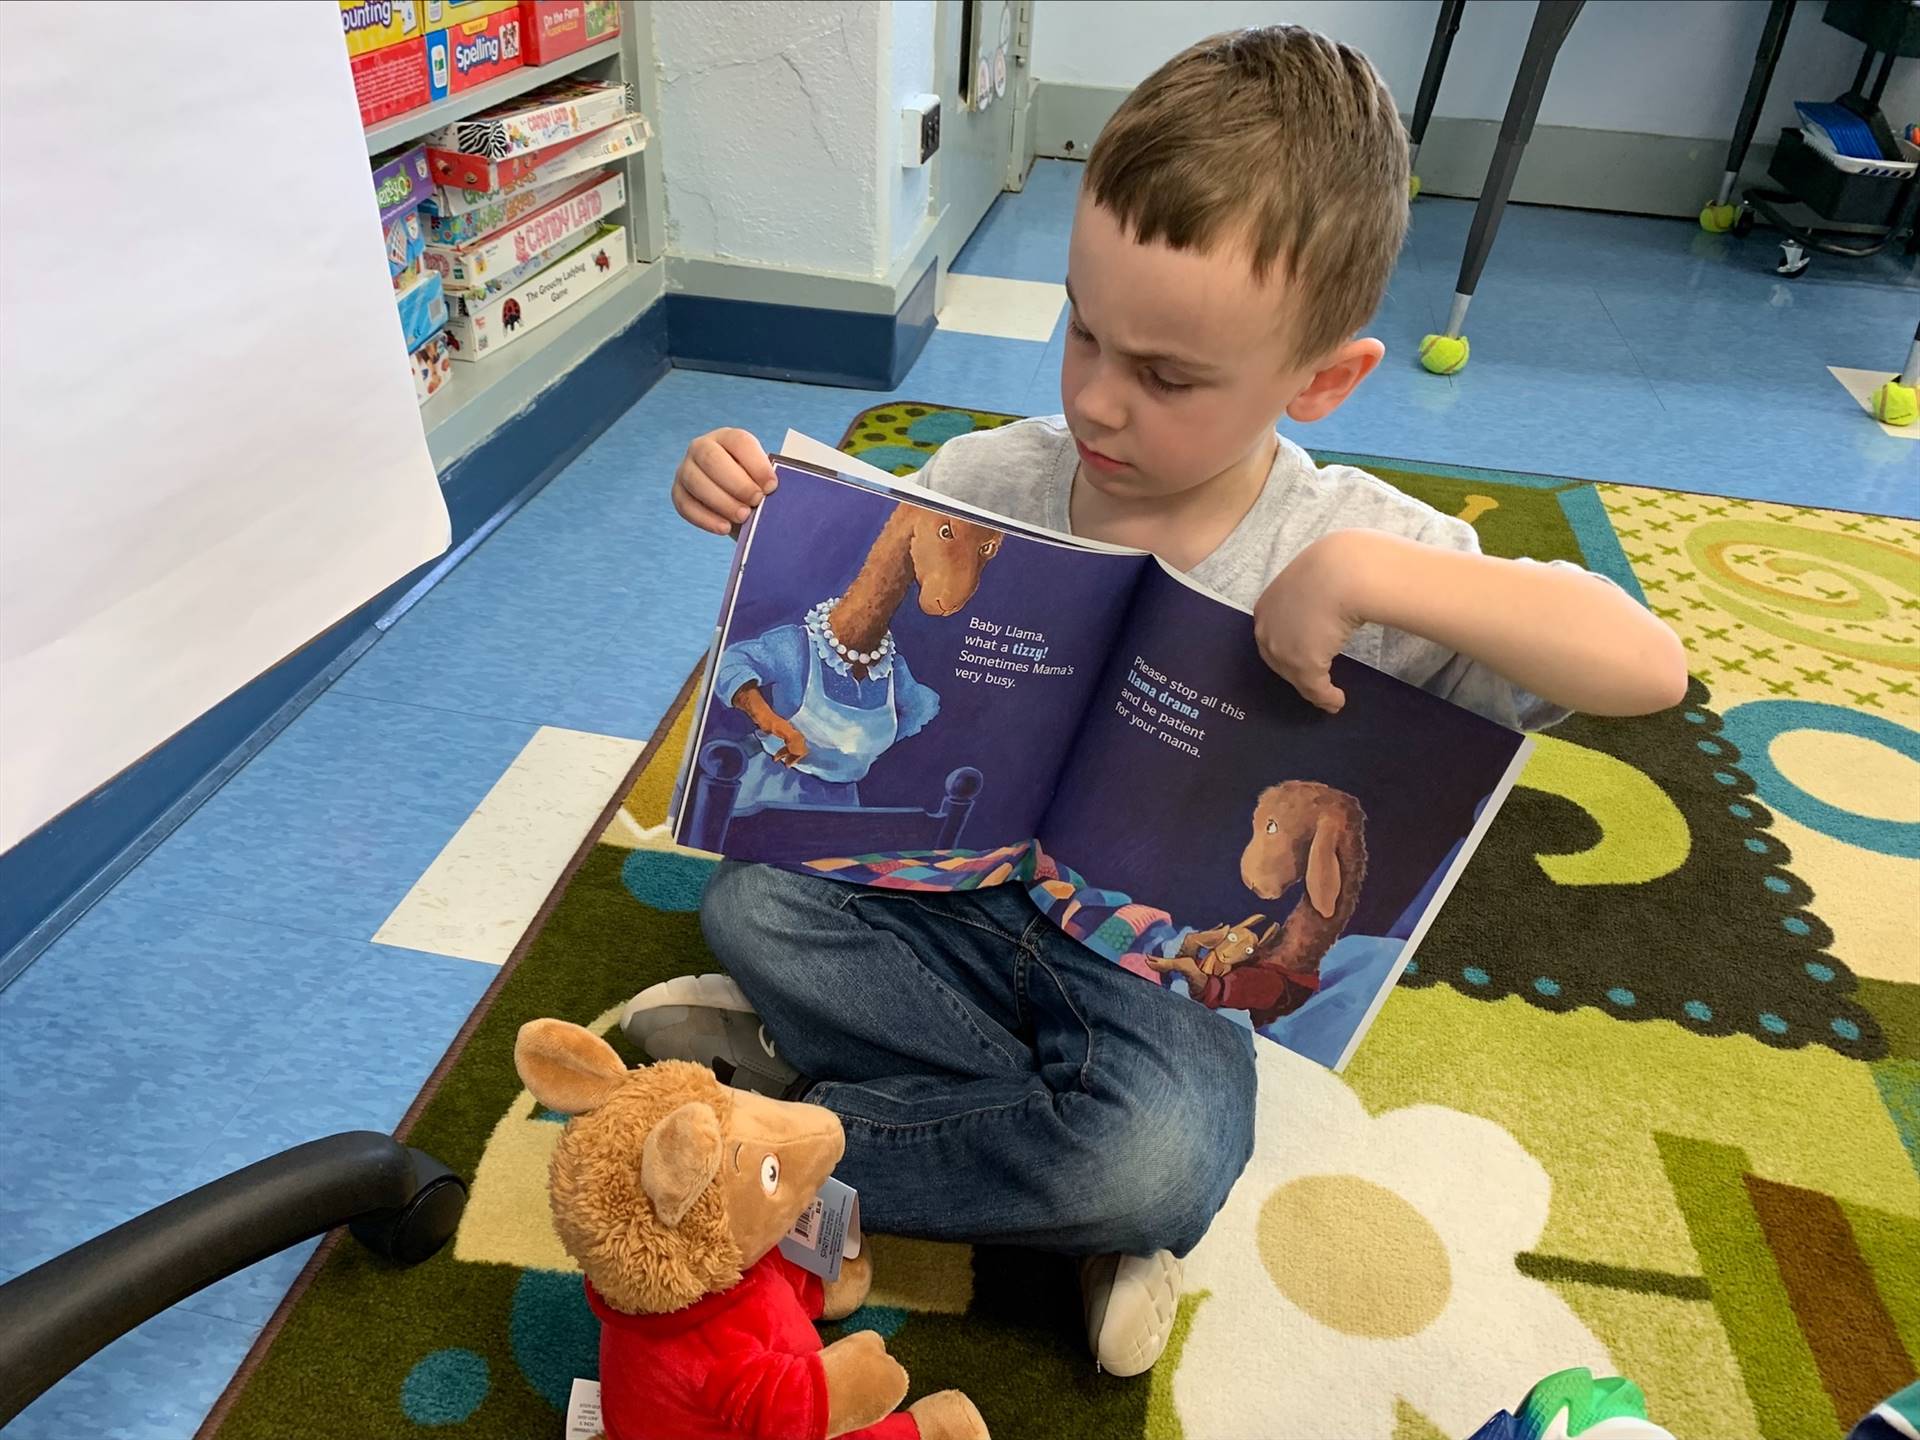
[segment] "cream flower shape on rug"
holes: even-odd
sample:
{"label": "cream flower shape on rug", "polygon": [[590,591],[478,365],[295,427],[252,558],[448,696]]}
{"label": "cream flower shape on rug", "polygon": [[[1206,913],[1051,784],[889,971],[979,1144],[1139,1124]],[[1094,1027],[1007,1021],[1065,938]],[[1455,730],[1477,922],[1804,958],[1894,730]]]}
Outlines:
{"label": "cream flower shape on rug", "polygon": [[1423,1104],[1372,1117],[1340,1077],[1273,1044],[1261,1042],[1256,1153],[1202,1243],[1185,1261],[1185,1290],[1202,1292],[1171,1388],[1187,1440],[1240,1440],[1248,1435],[1392,1440],[1398,1399],[1450,1434],[1468,1434],[1552,1372],[1577,1365],[1613,1374],[1609,1352],[1552,1290],[1516,1270],[1515,1257],[1536,1243],[1547,1221],[1551,1184],[1543,1168],[1501,1125],[1445,1107]]}

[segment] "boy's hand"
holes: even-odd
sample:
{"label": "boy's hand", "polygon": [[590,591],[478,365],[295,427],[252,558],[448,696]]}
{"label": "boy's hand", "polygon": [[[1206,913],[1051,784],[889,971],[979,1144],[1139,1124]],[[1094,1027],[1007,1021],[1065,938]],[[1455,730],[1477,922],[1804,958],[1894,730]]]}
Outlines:
{"label": "boy's hand", "polygon": [[1366,621],[1355,604],[1371,560],[1364,531],[1336,531],[1321,537],[1303,550],[1269,585],[1254,610],[1256,640],[1264,660],[1308,701],[1328,713],[1336,713],[1344,706],[1345,693],[1332,683],[1329,667],[1355,629]]}
{"label": "boy's hand", "polygon": [[774,468],[755,436],[739,428],[722,428],[694,439],[676,471],[673,486],[673,503],[678,514],[700,528],[719,535],[729,535],[777,485]]}

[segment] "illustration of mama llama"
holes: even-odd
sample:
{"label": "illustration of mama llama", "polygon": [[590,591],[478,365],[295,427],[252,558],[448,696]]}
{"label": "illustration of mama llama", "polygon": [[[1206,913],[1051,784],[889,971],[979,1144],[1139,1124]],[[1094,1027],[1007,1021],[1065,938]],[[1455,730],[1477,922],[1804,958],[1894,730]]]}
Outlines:
{"label": "illustration of mama llama", "polygon": [[1266,917],[1257,913],[1238,925],[1187,934],[1175,956],[1147,962],[1156,970],[1184,974],[1192,997],[1211,1008],[1245,1010],[1258,1028],[1300,1008],[1320,990],[1320,966],[1356,910],[1367,863],[1362,806],[1351,794],[1317,782],[1290,781],[1264,790],[1252,815],[1252,834],[1239,863],[1242,881],[1259,899],[1276,901],[1301,882],[1305,890],[1284,921],[1258,932]]}
{"label": "illustration of mama llama", "polygon": [[923,729],[939,713],[939,695],[914,677],[890,630],[894,614],[917,585],[921,611],[932,616],[954,616],[974,597],[984,569],[1003,543],[1001,531],[901,501],[895,506],[846,594],[821,601],[808,611],[802,623],[785,625],[727,647],[718,662],[715,691],[752,720],[761,742],[747,763],[731,813],[746,816],[771,805],[846,807],[859,805],[858,783],[892,746]]}

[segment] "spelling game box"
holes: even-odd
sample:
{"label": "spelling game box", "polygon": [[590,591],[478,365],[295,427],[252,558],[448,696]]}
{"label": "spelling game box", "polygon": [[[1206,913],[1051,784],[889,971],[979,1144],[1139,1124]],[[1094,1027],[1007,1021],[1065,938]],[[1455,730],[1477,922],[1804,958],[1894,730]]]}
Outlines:
{"label": "spelling game box", "polygon": [[426,55],[430,92],[434,100],[461,93],[521,67],[524,62],[520,14],[517,10],[505,10],[433,31],[426,38]]}

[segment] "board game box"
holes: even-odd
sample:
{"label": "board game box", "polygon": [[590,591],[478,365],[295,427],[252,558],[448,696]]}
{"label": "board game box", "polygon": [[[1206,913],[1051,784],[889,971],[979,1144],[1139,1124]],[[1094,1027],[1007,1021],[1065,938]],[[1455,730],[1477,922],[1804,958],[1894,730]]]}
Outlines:
{"label": "board game box", "polygon": [[[643,116],[635,115],[582,137],[537,152],[522,158],[540,162],[522,177],[495,189],[448,185],[434,187],[429,200],[432,211],[442,217],[454,216],[497,203],[503,197],[569,179],[643,149],[651,136],[650,126]],[[487,164],[476,157],[457,157],[463,161]]]}
{"label": "board game box", "polygon": [[[624,117],[629,107],[626,85],[615,82],[586,82],[568,79],[557,81],[437,131],[428,140],[431,148],[499,161],[518,156],[597,130]],[[441,184],[450,182],[436,167],[435,177]],[[459,179],[451,183],[475,183]]]}
{"label": "board game box", "polygon": [[613,0],[522,0],[523,43],[531,64],[540,65],[562,58],[620,33],[619,5]]}
{"label": "board game box", "polygon": [[342,25],[349,56],[368,53],[422,36],[433,29],[460,24],[492,14],[518,8],[519,0],[339,0]]}
{"label": "board game box", "polygon": [[426,56],[431,97],[436,100],[464,92],[519,68],[524,64],[521,20],[518,10],[504,10],[432,31],[426,36]]}
{"label": "board game box", "polygon": [[425,37],[416,38],[351,56],[350,66],[363,126],[370,126],[380,121],[425,105],[431,98],[425,56]]}
{"label": "board game box", "polygon": [[403,332],[405,348],[410,352],[420,346],[436,331],[445,327],[448,321],[448,309],[439,275],[424,271],[397,292],[395,298]]}
{"label": "board game box", "polygon": [[512,188],[495,194],[487,204],[452,215],[440,215],[432,204],[425,207],[428,237],[432,243],[445,246],[466,245],[541,208],[571,191],[580,182],[574,177],[565,177],[537,186]]}
{"label": "board game box", "polygon": [[590,177],[558,199],[514,223],[463,246],[427,245],[423,258],[424,266],[457,288],[466,289],[503,270],[510,269],[595,223],[626,200],[624,176],[617,171]]}
{"label": "board game box", "polygon": [[447,331],[441,330],[430,337],[411,353],[410,359],[415,385],[417,404],[424,405],[429,398],[439,390],[452,373],[453,346]]}
{"label": "board game box", "polygon": [[518,287],[476,305],[466,296],[456,296],[449,308],[448,330],[456,343],[455,360],[475,361],[517,340],[606,283],[628,267],[628,246],[623,226],[604,225],[559,260]]}

